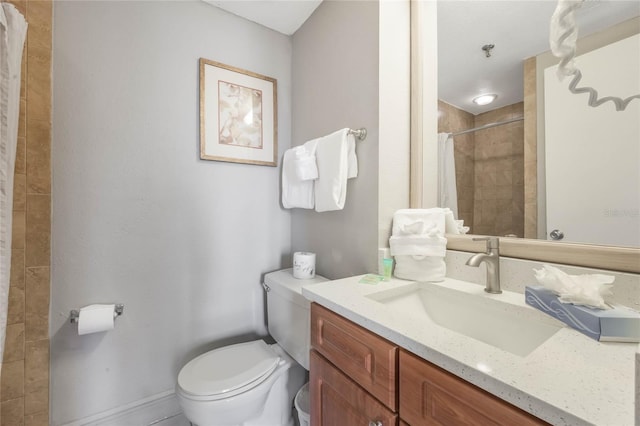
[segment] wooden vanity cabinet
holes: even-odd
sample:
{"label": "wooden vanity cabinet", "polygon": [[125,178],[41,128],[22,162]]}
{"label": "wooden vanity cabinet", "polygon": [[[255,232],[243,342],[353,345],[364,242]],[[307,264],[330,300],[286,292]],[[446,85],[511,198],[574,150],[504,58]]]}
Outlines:
{"label": "wooden vanity cabinet", "polygon": [[310,396],[311,400],[310,422],[312,426],[394,426],[398,425],[397,406],[397,379],[398,347],[373,333],[321,306],[314,303],[311,308]]}
{"label": "wooden vanity cabinet", "polygon": [[546,425],[548,424],[535,417],[444,370],[402,349],[399,356],[400,360],[400,414],[403,420],[412,425],[428,425],[451,426],[457,425],[478,426],[516,425],[521,426]]}
{"label": "wooden vanity cabinet", "polygon": [[397,411],[397,362],[398,347],[390,342],[354,323],[317,304],[312,304],[311,313],[311,347],[317,351],[327,360],[348,376],[366,391],[384,404],[392,411]]}
{"label": "wooden vanity cabinet", "polygon": [[428,425],[451,426],[487,426],[496,425],[513,426],[547,425],[546,423],[475,386],[398,347],[392,343],[313,302],[311,309],[311,339],[310,370],[311,426],[415,426]]}
{"label": "wooden vanity cabinet", "polygon": [[364,390],[315,351],[311,351],[310,359],[311,425],[340,426],[362,425],[367,426],[397,426],[397,415]]}

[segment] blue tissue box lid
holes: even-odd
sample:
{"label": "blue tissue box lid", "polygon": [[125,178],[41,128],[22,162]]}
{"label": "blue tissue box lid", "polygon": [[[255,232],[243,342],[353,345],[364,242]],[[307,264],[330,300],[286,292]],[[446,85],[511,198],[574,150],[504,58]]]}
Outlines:
{"label": "blue tissue box lid", "polygon": [[556,295],[550,290],[541,286],[526,286],[525,291],[525,303],[548,314],[586,335],[596,340],[605,341],[632,342],[640,342],[640,313],[632,309],[622,306],[616,306],[612,309],[604,310],[583,306],[561,303]]}

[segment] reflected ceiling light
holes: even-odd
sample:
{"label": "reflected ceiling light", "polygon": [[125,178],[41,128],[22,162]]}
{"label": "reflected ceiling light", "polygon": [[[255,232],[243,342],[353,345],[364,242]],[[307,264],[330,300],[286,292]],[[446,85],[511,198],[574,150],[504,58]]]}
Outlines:
{"label": "reflected ceiling light", "polygon": [[473,102],[478,105],[485,105],[489,104],[494,101],[497,97],[497,95],[495,94],[486,94],[477,97],[473,99]]}

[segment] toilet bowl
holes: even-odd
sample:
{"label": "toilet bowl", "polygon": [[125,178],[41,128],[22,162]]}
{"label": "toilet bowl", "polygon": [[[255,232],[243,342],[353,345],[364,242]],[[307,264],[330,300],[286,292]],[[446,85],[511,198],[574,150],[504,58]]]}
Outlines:
{"label": "toilet bowl", "polygon": [[228,346],[208,352],[194,359],[184,366],[179,375],[176,393],[180,404],[186,417],[198,426],[230,426],[241,425],[246,426],[287,425],[291,424],[291,410],[288,401],[293,400],[296,392],[305,382],[306,371],[290,357],[277,344],[267,345],[262,339],[250,342]]}
{"label": "toilet bowl", "polygon": [[293,401],[297,392],[305,383],[308,364],[309,338],[309,303],[301,294],[302,285],[326,281],[322,276],[307,280],[294,279],[290,269],[265,275],[265,288],[267,292],[268,322],[270,332],[278,344],[267,344],[262,339],[218,348],[203,354],[188,362],[180,371],[176,387],[176,395],[186,417],[196,426],[293,426]]}

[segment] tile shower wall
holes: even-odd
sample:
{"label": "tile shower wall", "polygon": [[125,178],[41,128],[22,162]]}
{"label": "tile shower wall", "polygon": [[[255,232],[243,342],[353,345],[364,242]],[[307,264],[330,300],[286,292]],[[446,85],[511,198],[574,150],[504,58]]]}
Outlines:
{"label": "tile shower wall", "polygon": [[22,73],[19,128],[15,170],[12,257],[6,345],[3,360],[0,391],[0,426],[48,425],[49,387],[49,341],[50,249],[51,173],[50,162],[51,118],[51,39],[52,5],[51,1],[11,1],[25,17],[29,25],[22,64]]}
{"label": "tile shower wall", "polygon": [[[522,121],[500,126],[455,137],[454,151],[456,168],[456,184],[458,195],[459,218],[464,220],[466,225],[471,226],[471,232],[475,234],[502,235],[513,234],[524,237],[524,127]],[[524,109],[523,102],[496,109],[476,116],[439,100],[439,132],[453,133],[492,123],[522,116]]]}
{"label": "tile shower wall", "polygon": [[[520,121],[475,132],[475,169],[474,216],[472,231],[477,234],[505,236],[509,234],[524,237],[524,123]],[[522,102],[480,114],[475,117],[475,127],[523,116],[524,107]]]}

